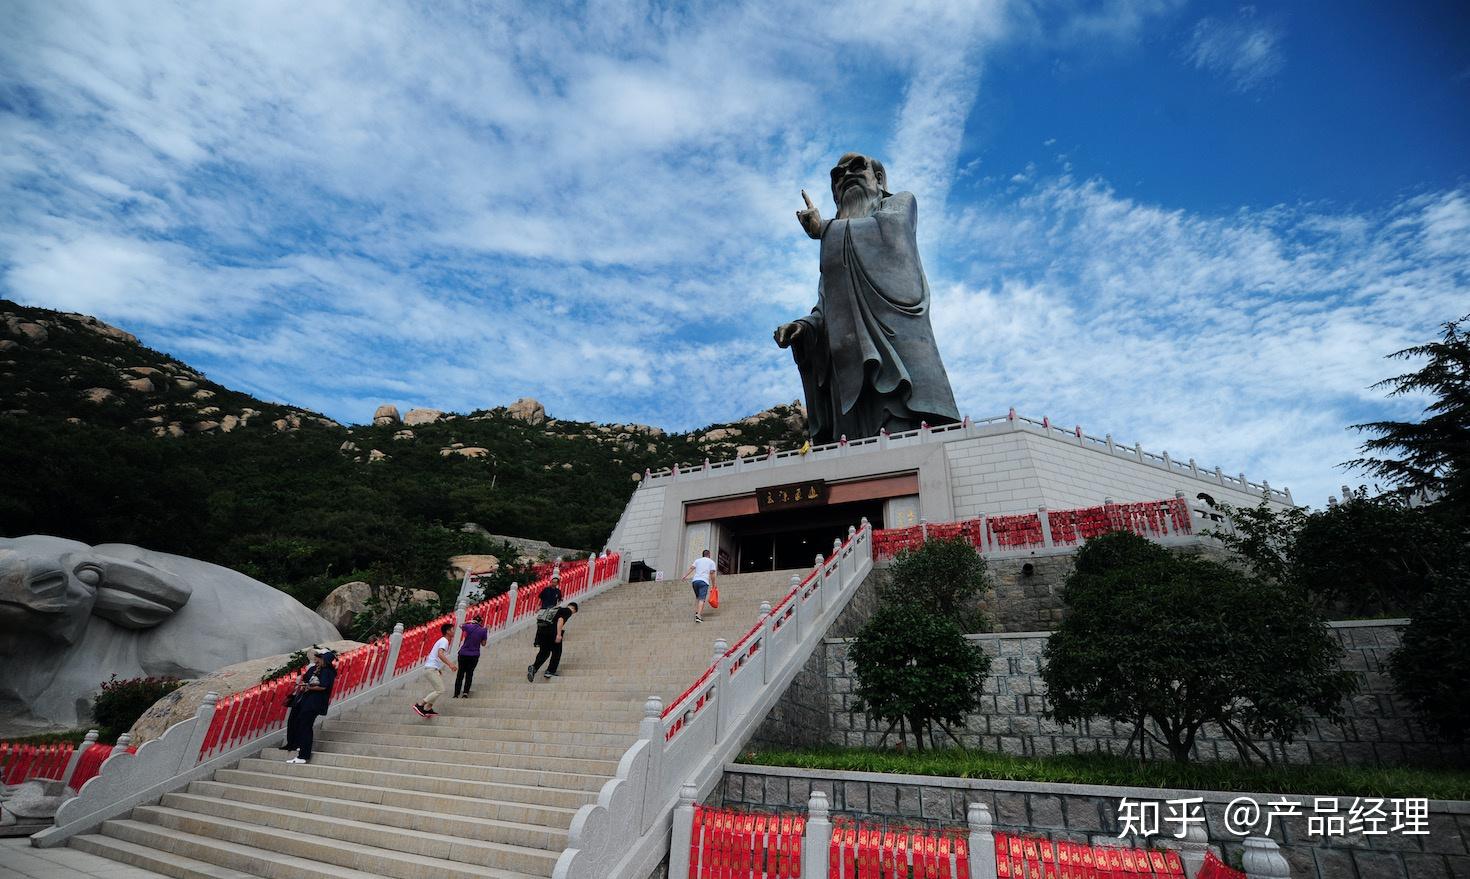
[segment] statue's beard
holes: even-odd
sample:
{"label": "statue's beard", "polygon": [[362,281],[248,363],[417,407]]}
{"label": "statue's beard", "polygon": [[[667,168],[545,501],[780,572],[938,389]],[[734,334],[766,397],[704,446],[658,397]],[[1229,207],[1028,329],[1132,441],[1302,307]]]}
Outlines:
{"label": "statue's beard", "polygon": [[870,192],[865,186],[860,184],[850,186],[842,190],[838,209],[837,218],[842,219],[862,218],[871,216],[880,203],[881,197],[879,193]]}

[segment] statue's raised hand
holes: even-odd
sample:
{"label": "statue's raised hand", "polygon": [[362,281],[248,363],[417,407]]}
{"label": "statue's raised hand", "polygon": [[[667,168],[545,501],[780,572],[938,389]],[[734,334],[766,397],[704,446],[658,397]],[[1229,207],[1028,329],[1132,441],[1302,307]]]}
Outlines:
{"label": "statue's raised hand", "polygon": [[774,339],[779,348],[786,348],[798,340],[804,329],[804,325],[800,320],[784,324],[776,329],[774,333]]}
{"label": "statue's raised hand", "polygon": [[819,209],[811,200],[803,189],[800,193],[807,207],[796,212],[796,217],[809,236],[814,239],[820,239],[822,234],[823,222]]}

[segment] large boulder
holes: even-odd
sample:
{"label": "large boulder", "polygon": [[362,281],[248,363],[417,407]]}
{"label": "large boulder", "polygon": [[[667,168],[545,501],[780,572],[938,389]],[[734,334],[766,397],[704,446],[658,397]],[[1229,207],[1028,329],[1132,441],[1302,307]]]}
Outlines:
{"label": "large boulder", "polygon": [[717,428],[709,431],[704,434],[699,438],[704,442],[718,442],[740,437],[743,432],[737,428]]}
{"label": "large boulder", "polygon": [[507,408],[507,413],[512,417],[532,425],[541,425],[547,420],[544,406],[538,401],[533,398],[521,398]]}
{"label": "large boulder", "polygon": [[0,719],[0,735],[41,728],[76,728],[88,714],[91,699],[109,677],[167,676],[191,679],[244,660],[288,652],[340,637],[334,627],[284,593],[236,571],[198,560],[123,544],[90,545],[56,537],[35,535],[0,539]]}
{"label": "large boulder", "polygon": [[425,408],[415,408],[409,410],[403,417],[403,423],[409,427],[425,424],[432,424],[442,419],[444,414],[441,410]]}
{"label": "large boulder", "polygon": [[[164,696],[143,714],[129,731],[135,745],[157,738],[171,726],[196,714],[206,695],[212,691],[223,697],[248,689],[260,683],[264,675],[285,665],[292,653],[283,653],[231,665],[192,681]],[[362,645],[357,641],[339,639],[321,642],[313,645],[335,651],[339,656]]]}
{"label": "large boulder", "polygon": [[397,407],[390,404],[383,404],[377,408],[372,419],[375,426],[389,426],[401,423],[401,419]]}
{"label": "large boulder", "polygon": [[[316,611],[317,615],[331,624],[340,631],[346,631],[350,628],[354,615],[366,609],[366,604],[371,595],[371,585],[364,581],[353,581],[339,586],[326,596]],[[437,602],[439,598],[438,594],[429,590],[416,589],[411,591],[411,599],[416,602]]]}
{"label": "large boulder", "polygon": [[487,554],[463,554],[450,557],[448,574],[451,579],[462,580],[466,574],[478,574],[493,573],[498,570],[500,562],[496,556]]}

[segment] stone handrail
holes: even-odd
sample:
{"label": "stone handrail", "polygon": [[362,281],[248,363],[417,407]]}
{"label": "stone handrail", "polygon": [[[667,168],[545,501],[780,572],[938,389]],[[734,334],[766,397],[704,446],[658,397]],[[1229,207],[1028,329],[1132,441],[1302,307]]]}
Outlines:
{"label": "stone handrail", "polygon": [[[101,823],[188,785],[284,739],[285,729],[279,722],[260,723],[256,715],[230,721],[236,730],[221,731],[215,719],[219,696],[209,692],[195,715],[171,726],[160,736],[130,753],[117,749],[102,763],[100,771],[57,811],[55,825],[31,837],[33,846],[50,847],[62,844],[73,836],[94,831]],[[336,717],[410,680],[399,660],[404,641],[404,627],[398,623],[388,641],[387,656],[374,664],[373,678],[330,704],[326,717]],[[620,561],[615,555],[588,565],[584,588],[575,589],[579,600],[598,594],[620,583]],[[489,633],[488,644],[493,644],[534,625],[534,616],[515,613],[515,590],[502,626]],[[453,615],[457,639],[468,608],[462,600]],[[252,724],[243,735],[237,733],[241,723]],[[378,645],[367,645],[359,650],[375,649]]]}
{"label": "stone handrail", "polygon": [[1006,415],[974,420],[967,417],[962,422],[934,427],[923,425],[916,430],[848,441],[845,437],[836,442],[811,447],[806,451],[769,449],[766,454],[686,467],[679,466],[646,472],[639,488],[661,480],[682,481],[727,473],[773,468],[808,460],[821,460],[932,442],[943,442],[959,438],[1015,431],[1028,431],[1107,455],[1133,459],[1143,464],[1243,492],[1260,495],[1272,501],[1288,504],[1294,504],[1289,488],[1275,489],[1266,481],[1252,482],[1243,473],[1233,476],[1224,473],[1220,467],[1202,468],[1191,457],[1184,461],[1174,460],[1167,451],[1156,453],[1145,451],[1140,443],[1129,446],[1115,441],[1110,433],[1100,437],[1087,434],[1079,426],[1069,430],[1051,423],[1049,418],[1035,419],[1018,415],[1013,408]]}
{"label": "stone handrail", "polygon": [[848,540],[835,542],[831,559],[818,556],[812,572],[805,578],[793,576],[790,593],[773,608],[764,603],[752,629],[731,648],[723,639],[715,641],[710,668],[666,712],[658,696],[646,700],[638,739],[621,758],[616,775],[602,787],[596,803],[579,809],[568,832],[568,845],[556,863],[552,879],[644,879],[668,851],[672,817],[682,791],[692,789],[701,797],[714,787],[726,762],[734,756],[788,686],[872,568],[872,529],[865,521],[861,529],[850,528]]}
{"label": "stone handrail", "polygon": [[[990,808],[983,802],[968,802],[965,827],[940,829],[901,827],[898,835],[913,842],[895,846],[886,826],[878,824],[843,822],[836,840],[827,794],[819,789],[810,794],[804,819],[799,818],[798,845],[784,844],[794,851],[800,851],[800,875],[814,877],[850,875],[854,864],[896,861],[897,874],[966,876],[970,879],[999,879],[1004,876],[1054,875],[1050,854],[1033,850],[1016,861],[1017,846],[1047,842],[1045,837],[1016,837],[1003,849],[997,847],[1009,838],[996,832]],[[1086,873],[1092,876],[1094,855],[1100,860],[1108,851],[1109,866],[1099,868],[1099,875],[1121,875],[1123,871],[1112,868],[1113,856],[1149,857],[1143,869],[1124,866],[1129,875],[1165,875],[1204,879],[1227,875],[1256,879],[1290,879],[1290,867],[1273,838],[1258,836],[1244,837],[1243,871],[1225,869],[1200,833],[1193,833],[1160,848],[1138,848],[1114,840],[1104,843],[1057,843],[1087,852]],[[672,822],[668,877],[691,876],[691,862],[697,854],[701,862],[692,865],[706,876],[711,866],[706,848],[711,838],[699,839],[694,828],[699,794],[693,785],[682,787]],[[719,864],[734,855],[737,864],[751,864],[750,855],[769,854],[770,841],[715,834],[716,845],[723,848],[733,841],[735,851],[715,852],[712,862]],[[726,814],[727,821],[753,818],[750,813]],[[734,876],[758,875],[747,867],[737,867]],[[1002,861],[1009,867],[1002,875]]]}

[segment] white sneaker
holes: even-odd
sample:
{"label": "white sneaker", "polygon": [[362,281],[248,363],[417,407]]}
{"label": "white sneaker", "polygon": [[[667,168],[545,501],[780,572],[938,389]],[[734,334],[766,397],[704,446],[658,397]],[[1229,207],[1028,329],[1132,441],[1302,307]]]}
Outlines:
{"label": "white sneaker", "polygon": [[289,764],[306,764],[310,761],[296,757],[286,761]]}

